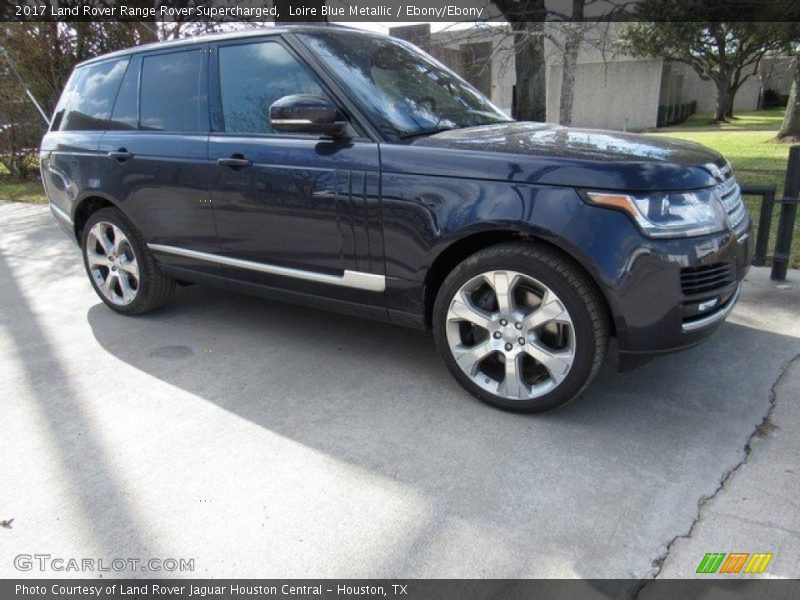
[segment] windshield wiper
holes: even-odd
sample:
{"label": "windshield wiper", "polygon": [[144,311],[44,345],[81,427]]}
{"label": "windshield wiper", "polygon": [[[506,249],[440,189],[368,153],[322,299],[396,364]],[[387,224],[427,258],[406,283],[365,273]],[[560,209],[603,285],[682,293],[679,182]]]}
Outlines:
{"label": "windshield wiper", "polygon": [[412,132],[400,135],[400,139],[407,139],[415,137],[425,136],[432,135],[446,131],[457,129],[456,127],[439,127],[437,128],[423,129],[416,132]]}

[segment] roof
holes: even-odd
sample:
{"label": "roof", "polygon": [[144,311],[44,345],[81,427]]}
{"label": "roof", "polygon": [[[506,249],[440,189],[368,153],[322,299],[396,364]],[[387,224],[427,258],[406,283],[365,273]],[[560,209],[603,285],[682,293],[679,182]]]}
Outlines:
{"label": "roof", "polygon": [[109,59],[117,58],[151,50],[172,48],[189,47],[194,45],[221,41],[251,38],[299,32],[306,33],[317,33],[335,31],[349,32],[356,35],[375,36],[383,36],[375,33],[344,26],[337,24],[306,25],[285,25],[233,31],[221,33],[206,34],[173,40],[164,41],[141,45],[105,54],[89,59],[77,64],[75,68]]}

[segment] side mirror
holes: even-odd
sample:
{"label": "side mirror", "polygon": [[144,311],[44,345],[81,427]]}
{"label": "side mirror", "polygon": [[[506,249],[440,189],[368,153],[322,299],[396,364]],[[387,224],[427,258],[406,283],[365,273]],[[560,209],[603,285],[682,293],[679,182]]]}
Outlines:
{"label": "side mirror", "polygon": [[344,116],[331,101],[323,97],[306,94],[298,94],[282,97],[270,106],[269,115],[271,125],[274,130],[281,133],[301,133],[334,136],[343,136],[347,127],[347,122]]}

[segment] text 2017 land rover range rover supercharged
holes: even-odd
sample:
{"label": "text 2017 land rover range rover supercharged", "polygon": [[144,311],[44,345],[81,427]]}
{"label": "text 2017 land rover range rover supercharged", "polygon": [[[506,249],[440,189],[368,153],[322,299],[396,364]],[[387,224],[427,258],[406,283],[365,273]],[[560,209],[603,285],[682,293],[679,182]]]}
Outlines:
{"label": "text 2017 land rover range rover supercharged", "polygon": [[613,335],[623,363],[694,345],[710,335],[732,310],[751,257],[750,222],[728,163],[719,155],[698,145],[635,135],[514,122],[459,77],[412,46],[390,38],[338,28],[301,26],[156,44],[104,56],[79,65],[70,78],[41,147],[41,169],[52,211],[65,230],[80,244],[89,278],[100,298],[116,312],[132,315],[150,311],[170,299],[178,282],[198,282],[431,330],[446,366],[467,390],[497,407],[531,411],[548,409],[574,399],[598,373]]}

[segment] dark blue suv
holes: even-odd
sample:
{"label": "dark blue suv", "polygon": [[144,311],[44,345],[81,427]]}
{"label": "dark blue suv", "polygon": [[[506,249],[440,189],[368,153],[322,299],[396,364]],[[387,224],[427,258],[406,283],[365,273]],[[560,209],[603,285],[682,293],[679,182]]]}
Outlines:
{"label": "dark blue suv", "polygon": [[418,328],[431,328],[445,364],[467,391],[500,408],[529,411],[546,410],[575,398],[599,371],[614,335],[623,367],[660,353],[692,346],[710,335],[732,310],[751,257],[750,221],[728,163],[719,154],[694,144],[632,135],[512,121],[470,85],[413,46],[391,38],[334,27],[297,26],[163,43],[107,55],[79,65],[71,76],[41,147],[41,170],[53,214],[80,246],[90,281],[103,302],[120,314],[139,315],[166,303],[179,283],[204,283]]}

